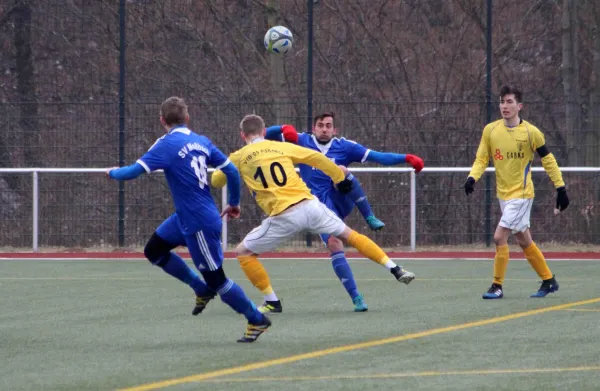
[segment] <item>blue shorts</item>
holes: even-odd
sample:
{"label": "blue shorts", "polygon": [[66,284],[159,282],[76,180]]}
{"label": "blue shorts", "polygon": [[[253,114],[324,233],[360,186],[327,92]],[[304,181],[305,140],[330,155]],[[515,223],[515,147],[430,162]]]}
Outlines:
{"label": "blue shorts", "polygon": [[221,244],[221,227],[216,228],[212,227],[202,228],[193,234],[189,235],[184,235],[181,229],[179,219],[176,213],[165,220],[156,230],[157,235],[174,246],[187,246],[193,261],[197,268],[201,271],[211,271],[216,270],[222,266],[223,262],[223,254]]}
{"label": "blue shorts", "polygon": [[[318,198],[318,199],[343,220],[350,215],[355,205],[353,201],[347,196],[340,193],[336,190],[332,189],[332,190],[322,194]],[[330,235],[326,234],[321,234],[320,237],[326,245]]]}

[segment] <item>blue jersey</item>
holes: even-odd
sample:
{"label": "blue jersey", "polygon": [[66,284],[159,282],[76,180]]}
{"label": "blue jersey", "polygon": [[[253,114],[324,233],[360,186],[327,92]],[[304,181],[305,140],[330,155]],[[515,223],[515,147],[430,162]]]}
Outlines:
{"label": "blue jersey", "polygon": [[229,160],[207,137],[196,134],[186,127],[182,126],[171,129],[168,134],[160,138],[137,162],[148,172],[162,169],[165,173],[183,233],[187,235],[195,233],[203,227],[211,227],[220,228],[221,224],[220,214],[211,195],[208,180],[207,167],[209,166],[219,169],[227,165]]}
{"label": "blue jersey", "polygon": [[[355,142],[341,138],[334,138],[328,143],[324,145],[319,143],[313,134],[305,133],[299,134],[298,145],[311,149],[322,152],[325,156],[338,165],[348,166],[352,163],[358,162],[362,163],[366,160],[370,150]],[[330,177],[325,174],[321,171],[310,166],[300,164],[299,167],[301,177],[311,190],[312,193],[318,197],[334,189],[334,184]]]}

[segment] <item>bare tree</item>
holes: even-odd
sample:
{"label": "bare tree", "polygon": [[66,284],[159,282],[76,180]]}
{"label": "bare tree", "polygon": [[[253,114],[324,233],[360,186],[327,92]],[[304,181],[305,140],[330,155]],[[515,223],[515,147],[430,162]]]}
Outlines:
{"label": "bare tree", "polygon": [[584,157],[580,147],[583,145],[581,114],[581,99],[579,69],[579,62],[577,2],[576,0],[563,0],[562,7],[562,57],[563,61],[562,65],[564,96],[566,107],[565,116],[566,114],[567,143],[568,160],[570,165],[582,165]]}
{"label": "bare tree", "polygon": [[18,71],[18,90],[21,110],[20,117],[19,126],[23,136],[24,152],[25,164],[34,167],[40,166],[42,160],[39,151],[39,143],[38,104],[35,91],[36,87],[31,42],[32,15],[32,9],[28,1],[21,1],[13,11],[15,27],[14,43],[16,50],[16,67]]}

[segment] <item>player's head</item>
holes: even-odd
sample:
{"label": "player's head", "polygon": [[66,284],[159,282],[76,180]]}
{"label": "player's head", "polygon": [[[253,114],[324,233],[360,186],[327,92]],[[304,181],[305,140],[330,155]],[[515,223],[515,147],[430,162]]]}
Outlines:
{"label": "player's head", "polygon": [[175,97],[170,97],[163,102],[160,109],[160,118],[161,122],[167,131],[173,127],[177,125],[185,125],[189,122],[189,118],[188,109],[186,104],[183,98]]}
{"label": "player's head", "polygon": [[511,86],[506,85],[501,88],[499,96],[500,98],[499,106],[501,114],[504,120],[508,120],[512,119],[518,116],[522,108],[522,92],[518,89]]}
{"label": "player's head", "polygon": [[241,136],[246,142],[250,142],[252,140],[257,137],[264,137],[266,132],[265,127],[265,123],[263,119],[259,116],[254,114],[249,114],[244,117],[240,123],[240,132]]}
{"label": "player's head", "polygon": [[325,112],[314,117],[313,124],[313,133],[320,144],[326,144],[330,142],[333,137],[337,134],[337,130],[335,127],[334,122],[335,116],[333,112]]}

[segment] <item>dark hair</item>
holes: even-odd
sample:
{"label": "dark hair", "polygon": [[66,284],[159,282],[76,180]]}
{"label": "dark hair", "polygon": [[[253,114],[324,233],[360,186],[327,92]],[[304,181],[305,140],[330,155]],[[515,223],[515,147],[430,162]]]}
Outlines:
{"label": "dark hair", "polygon": [[160,114],[163,118],[165,123],[169,126],[183,124],[186,122],[188,114],[188,109],[186,104],[183,98],[175,97],[170,97],[163,102],[160,109]]}
{"label": "dark hair", "polygon": [[323,112],[323,113],[318,115],[314,117],[313,124],[313,126],[315,126],[317,121],[323,120],[327,117],[331,117],[335,122],[335,114],[332,112]]}
{"label": "dark hair", "polygon": [[502,98],[507,95],[512,94],[514,95],[517,102],[517,103],[521,103],[522,101],[522,93],[519,89],[512,86],[506,85],[505,85],[501,87],[500,92],[500,98]]}
{"label": "dark hair", "polygon": [[260,116],[253,114],[249,114],[244,117],[240,123],[240,128],[245,136],[256,135],[260,135],[265,127],[264,120]]}

